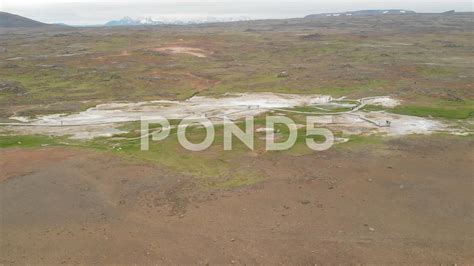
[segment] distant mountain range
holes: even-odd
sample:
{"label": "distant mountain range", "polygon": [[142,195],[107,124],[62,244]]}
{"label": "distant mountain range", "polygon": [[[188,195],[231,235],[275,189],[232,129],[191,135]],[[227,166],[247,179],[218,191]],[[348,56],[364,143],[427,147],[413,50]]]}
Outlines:
{"label": "distant mountain range", "polygon": [[[136,19],[129,17],[125,17],[119,20],[108,21],[104,26],[128,26],[151,25],[188,25],[208,23],[236,22],[239,21],[249,21],[253,18],[242,16],[236,16],[234,17],[216,17],[186,18],[155,18],[147,17]],[[38,28],[42,27],[53,28],[60,28],[71,27],[63,23],[47,24],[17,15],[5,12],[0,12],[0,28]],[[385,10],[363,10],[347,12],[331,13],[314,14],[306,16],[305,18],[329,17],[348,16],[363,16],[386,15],[393,15],[416,14],[416,12],[414,11],[399,9],[389,9]],[[458,14],[453,9],[439,14]]]}
{"label": "distant mountain range", "polygon": [[416,12],[414,11],[399,9],[388,9],[386,10],[362,10],[346,12],[334,13],[330,13],[314,14],[306,16],[305,18],[319,17],[324,16],[329,16],[327,17],[334,16],[363,16],[384,15],[392,15],[396,14],[400,15],[405,14],[416,14]]}
{"label": "distant mountain range", "polygon": [[19,27],[26,28],[32,28],[50,26],[50,24],[47,24],[30,19],[24,17],[9,13],[5,12],[0,12],[0,27],[9,28]]}
{"label": "distant mountain range", "polygon": [[192,24],[213,23],[225,22],[248,21],[252,18],[242,16],[234,17],[214,17],[192,18],[187,19],[171,18],[155,18],[147,17],[136,19],[127,16],[119,20],[115,20],[107,22],[104,26],[126,26],[149,25],[188,25]]}

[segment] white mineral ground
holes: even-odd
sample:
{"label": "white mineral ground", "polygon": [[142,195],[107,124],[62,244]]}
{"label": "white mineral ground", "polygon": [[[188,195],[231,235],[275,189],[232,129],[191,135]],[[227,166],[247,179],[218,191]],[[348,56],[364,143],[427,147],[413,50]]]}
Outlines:
{"label": "white mineral ground", "polygon": [[[67,115],[61,114],[42,116],[32,119],[21,117],[9,117],[20,122],[17,123],[3,123],[0,131],[10,132],[14,134],[40,134],[58,136],[70,135],[71,139],[91,139],[97,137],[107,137],[126,132],[117,128],[124,123],[138,121],[142,118],[150,120],[162,117],[169,119],[182,119],[192,117],[206,117],[217,123],[222,123],[224,116],[234,121],[250,116],[256,116],[271,111],[285,112],[285,108],[290,108],[302,106],[310,106],[315,107],[315,111],[324,110],[328,107],[353,107],[352,111],[333,113],[327,116],[323,113],[309,112],[304,114],[315,115],[322,127],[340,131],[350,135],[359,134],[367,135],[380,133],[388,135],[429,134],[436,132],[448,132],[454,134],[465,134],[467,133],[436,120],[411,116],[393,114],[381,111],[368,112],[360,110],[365,104],[376,105],[390,108],[399,105],[400,101],[387,97],[374,97],[358,100],[359,104],[355,104],[341,99],[334,99],[330,96],[263,93],[244,93],[240,94],[227,94],[219,98],[196,96],[184,101],[169,101],[163,100],[132,103],[112,103],[102,104],[79,113]],[[390,127],[386,122],[390,120]]]}

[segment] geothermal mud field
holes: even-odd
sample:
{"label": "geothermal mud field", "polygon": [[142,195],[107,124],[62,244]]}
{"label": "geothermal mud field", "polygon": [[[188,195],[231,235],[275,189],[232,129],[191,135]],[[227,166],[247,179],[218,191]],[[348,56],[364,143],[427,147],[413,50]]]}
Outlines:
{"label": "geothermal mud field", "polygon": [[[427,134],[443,132],[457,134],[470,134],[466,128],[458,128],[434,119],[423,118],[412,116],[392,114],[384,111],[364,111],[363,108],[368,105],[392,108],[399,105],[400,101],[387,97],[372,97],[354,100],[347,100],[343,97],[335,100],[332,96],[262,93],[245,93],[241,94],[228,94],[218,98],[196,96],[184,101],[173,101],[165,100],[131,103],[114,103],[102,104],[76,114],[58,114],[43,116],[37,118],[19,117],[14,116],[9,118],[19,122],[13,123],[3,123],[5,129],[13,132],[29,134],[68,135],[76,139],[90,139],[96,137],[106,137],[128,132],[117,129],[118,125],[127,122],[133,122],[143,120],[155,120],[159,118],[165,118],[171,120],[189,118],[207,118],[217,123],[222,123],[224,118],[237,121],[247,117],[255,117],[263,114],[283,116],[290,114],[303,114],[309,116],[318,116],[317,123],[332,129],[342,130],[345,134],[354,135],[383,133],[389,135]],[[312,111],[304,111],[292,110],[296,107],[310,107]]]}

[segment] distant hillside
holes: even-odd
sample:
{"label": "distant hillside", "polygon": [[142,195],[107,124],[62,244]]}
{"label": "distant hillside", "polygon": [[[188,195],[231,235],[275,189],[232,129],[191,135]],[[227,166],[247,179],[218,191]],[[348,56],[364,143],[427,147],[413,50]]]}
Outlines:
{"label": "distant hillside", "polygon": [[9,13],[5,12],[0,12],[0,27],[4,27],[8,28],[19,27],[31,28],[38,27],[49,26],[49,24],[47,24],[33,20],[24,17]]}
{"label": "distant hillside", "polygon": [[325,16],[367,16],[380,15],[407,14],[415,14],[416,12],[414,11],[398,9],[390,9],[388,10],[363,10],[346,12],[336,13],[330,13],[314,14],[306,16],[305,18],[309,18]]}

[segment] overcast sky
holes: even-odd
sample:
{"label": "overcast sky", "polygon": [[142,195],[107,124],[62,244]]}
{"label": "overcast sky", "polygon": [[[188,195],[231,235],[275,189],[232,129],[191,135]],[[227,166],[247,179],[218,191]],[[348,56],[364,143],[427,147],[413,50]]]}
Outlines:
{"label": "overcast sky", "polygon": [[173,17],[182,18],[211,16],[216,17],[244,16],[252,18],[283,18],[302,17],[308,14],[330,12],[337,12],[367,9],[406,9],[421,12],[441,12],[454,9],[458,11],[473,11],[473,0],[348,0],[221,0],[94,0],[0,0],[0,10],[17,14],[48,23],[65,23],[73,25],[87,25],[100,24],[127,16],[136,18],[143,17],[164,17],[169,18]]}

